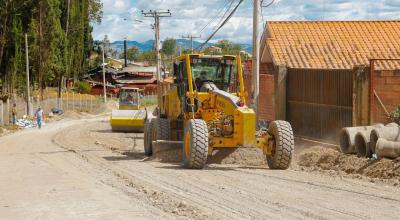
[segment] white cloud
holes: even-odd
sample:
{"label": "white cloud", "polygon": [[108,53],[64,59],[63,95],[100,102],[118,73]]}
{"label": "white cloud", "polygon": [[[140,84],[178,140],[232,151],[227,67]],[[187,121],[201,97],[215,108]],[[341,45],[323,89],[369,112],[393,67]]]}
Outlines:
{"label": "white cloud", "polygon": [[[102,25],[95,25],[94,34],[94,39],[102,39],[104,34],[108,34],[111,40],[120,40],[126,37],[133,40],[144,41],[153,39],[154,34],[149,25],[154,21],[150,18],[144,18],[141,14],[141,10],[158,9],[170,9],[173,16],[170,18],[163,18],[161,21],[161,38],[172,37],[178,38],[189,33],[197,34],[201,34],[204,40],[210,34],[220,19],[215,19],[204,31],[200,33],[200,29],[208,22],[217,15],[221,17],[224,11],[222,8],[229,5],[230,0],[209,0],[205,1],[193,0],[103,0],[104,6],[104,17]],[[306,0],[277,0],[270,8],[263,9],[264,15],[263,20],[337,20],[371,19],[373,20],[388,19],[399,19],[400,0]],[[252,1],[245,0],[233,18],[219,32],[215,37],[215,39],[227,38],[236,42],[251,42],[252,30]],[[136,24],[132,21],[136,19],[140,19],[145,22],[141,24]],[[239,0],[234,0],[234,6]],[[127,22],[122,18],[128,18]]]}
{"label": "white cloud", "polygon": [[103,10],[105,15],[113,13],[118,14],[125,12],[125,11],[131,7],[132,7],[131,2],[130,0],[102,0],[103,4]]}

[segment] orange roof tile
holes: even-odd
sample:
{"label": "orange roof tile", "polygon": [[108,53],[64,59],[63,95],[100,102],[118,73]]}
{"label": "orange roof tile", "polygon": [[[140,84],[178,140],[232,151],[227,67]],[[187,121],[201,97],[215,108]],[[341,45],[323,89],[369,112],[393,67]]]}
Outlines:
{"label": "orange roof tile", "polygon": [[319,68],[342,69],[351,69],[357,65],[369,65],[369,59],[378,59],[400,58],[400,21],[273,21],[267,23],[267,32],[263,34],[266,39],[266,45],[272,60],[277,65],[285,65],[292,68]]}

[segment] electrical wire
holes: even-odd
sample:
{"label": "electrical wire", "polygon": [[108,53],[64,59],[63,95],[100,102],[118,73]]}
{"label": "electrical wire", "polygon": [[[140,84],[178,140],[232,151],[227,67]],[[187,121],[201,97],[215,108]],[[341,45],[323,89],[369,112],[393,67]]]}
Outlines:
{"label": "electrical wire", "polygon": [[230,11],[232,7],[234,2],[235,2],[235,0],[231,0],[231,1],[228,7],[220,19],[214,27],[213,30],[217,29],[217,28],[223,21],[228,12]]}
{"label": "electrical wire", "polygon": [[197,46],[196,50],[201,50],[215,35],[230,19],[232,17],[239,7],[243,2],[245,0],[240,0],[239,2],[231,12],[215,31],[207,38],[207,40],[198,47]]}
{"label": "electrical wire", "polygon": [[262,0],[261,3],[261,8],[266,8],[272,5],[273,3],[274,5],[275,0],[271,0],[271,2],[269,4],[265,5],[263,5],[264,1],[265,0]]}
{"label": "electrical wire", "polygon": [[[266,23],[264,15],[264,10],[262,9],[267,8],[271,6],[275,3],[275,0],[271,0],[271,2],[266,5],[263,5],[264,1],[265,0],[262,0],[261,3],[261,8],[260,6],[262,20],[263,24],[262,22],[263,27],[265,27]],[[261,29],[259,35],[263,33],[261,32],[265,31]]]}
{"label": "electrical wire", "polygon": [[[203,26],[199,32],[199,34],[203,32],[205,28],[206,28],[214,21],[218,18],[218,16],[223,10],[224,9],[228,6],[229,2],[228,0],[225,5],[222,5],[224,6],[220,8],[217,13],[216,16],[215,16],[208,21],[205,26]],[[230,1],[233,2],[233,0]]]}

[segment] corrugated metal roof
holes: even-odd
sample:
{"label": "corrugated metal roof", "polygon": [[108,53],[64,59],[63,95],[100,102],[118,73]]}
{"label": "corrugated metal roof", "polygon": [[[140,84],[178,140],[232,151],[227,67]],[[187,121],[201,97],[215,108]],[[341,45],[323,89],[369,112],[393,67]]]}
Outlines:
{"label": "corrugated metal roof", "polygon": [[120,79],[116,80],[116,83],[119,84],[153,84],[157,82],[156,78],[152,78],[148,79]]}
{"label": "corrugated metal roof", "polygon": [[148,67],[134,66],[127,66],[129,67],[125,67],[119,72],[136,73],[156,73],[157,70],[156,67],[152,66]]}
{"label": "corrugated metal roof", "polygon": [[[264,35],[269,56],[276,65],[285,65],[292,68],[318,68],[341,69],[350,69],[357,65],[369,65],[369,60],[379,58],[400,58],[400,21],[281,21],[275,21],[271,22],[267,22],[267,31]],[[394,68],[389,66],[381,68]]]}

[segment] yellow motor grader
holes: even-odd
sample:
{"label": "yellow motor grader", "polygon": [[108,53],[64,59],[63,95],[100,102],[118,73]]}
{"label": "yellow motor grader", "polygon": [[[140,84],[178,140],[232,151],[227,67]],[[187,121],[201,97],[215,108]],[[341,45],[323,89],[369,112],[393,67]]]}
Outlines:
{"label": "yellow motor grader", "polygon": [[220,148],[255,147],[261,148],[271,169],[287,169],[290,165],[294,148],[294,139],[291,125],[285,121],[273,121],[264,129],[256,129],[257,125],[255,112],[245,104],[246,94],[244,86],[240,56],[221,56],[198,54],[188,54],[176,58],[174,65],[174,82],[170,85],[168,90],[164,88],[158,88],[159,92],[164,91],[158,105],[154,118],[146,122],[144,134],[144,148],[146,156],[152,155],[154,145],[160,142],[181,142],[183,154],[183,164],[186,168],[199,169],[204,168],[208,156],[212,155],[213,150]]}

